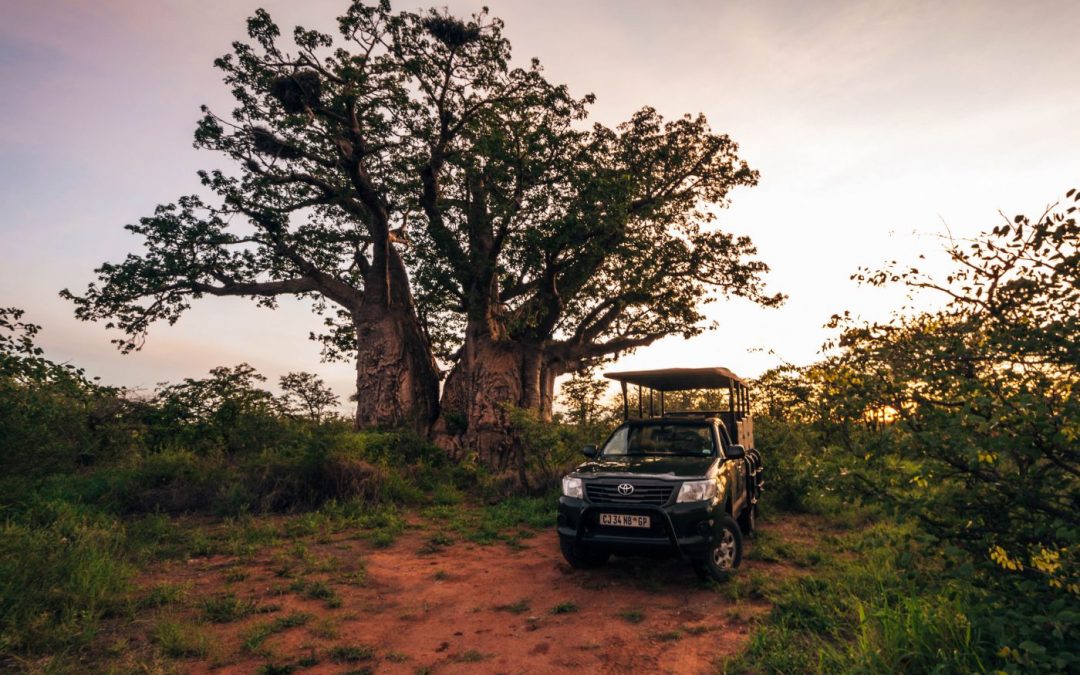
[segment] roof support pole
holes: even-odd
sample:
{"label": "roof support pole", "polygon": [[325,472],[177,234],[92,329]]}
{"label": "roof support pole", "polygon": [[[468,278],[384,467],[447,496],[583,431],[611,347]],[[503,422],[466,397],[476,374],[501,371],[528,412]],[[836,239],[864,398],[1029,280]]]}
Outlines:
{"label": "roof support pole", "polygon": [[651,387],[649,390],[649,407],[650,417],[655,417],[654,404],[654,391]]}
{"label": "roof support pole", "polygon": [[660,415],[662,418],[665,414],[665,393],[662,389],[659,393],[659,399]]}
{"label": "roof support pole", "polygon": [[638,384],[638,415],[639,419],[643,418],[643,397],[642,386]]}
{"label": "roof support pole", "polygon": [[736,413],[735,400],[735,390],[738,385],[736,383],[732,382],[729,387],[728,391],[729,397],[729,412],[734,415]]}
{"label": "roof support pole", "polygon": [[629,419],[629,411],[628,390],[628,386],[626,381],[620,381],[623,400],[624,421],[625,420]]}

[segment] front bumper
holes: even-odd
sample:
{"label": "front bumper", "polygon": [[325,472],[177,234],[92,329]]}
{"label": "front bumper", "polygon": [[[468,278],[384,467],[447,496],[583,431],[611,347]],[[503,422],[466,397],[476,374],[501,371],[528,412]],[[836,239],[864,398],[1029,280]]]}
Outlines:
{"label": "front bumper", "polygon": [[[673,553],[688,558],[703,556],[711,547],[715,522],[713,504],[709,502],[677,503],[663,506],[593,503],[580,499],[563,496],[559,499],[557,529],[559,536],[591,547],[624,554],[636,554]],[[648,530],[599,525],[599,516],[601,512],[650,516],[651,526]]]}

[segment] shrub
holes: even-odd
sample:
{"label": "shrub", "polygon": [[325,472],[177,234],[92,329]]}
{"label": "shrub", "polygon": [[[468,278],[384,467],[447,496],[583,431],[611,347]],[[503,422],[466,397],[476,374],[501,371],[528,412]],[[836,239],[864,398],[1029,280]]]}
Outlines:
{"label": "shrub", "polygon": [[41,651],[58,649],[86,642],[93,634],[98,621],[107,614],[123,607],[132,570],[121,555],[125,534],[123,525],[115,519],[69,503],[50,501],[31,506],[19,521],[9,519],[0,526],[0,653],[15,650]]}

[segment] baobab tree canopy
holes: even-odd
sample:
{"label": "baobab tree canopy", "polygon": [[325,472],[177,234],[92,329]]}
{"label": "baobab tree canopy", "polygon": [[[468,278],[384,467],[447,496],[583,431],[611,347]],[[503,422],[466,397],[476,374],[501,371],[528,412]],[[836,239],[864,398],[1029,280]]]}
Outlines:
{"label": "baobab tree canopy", "polygon": [[782,300],[763,291],[761,277],[767,271],[749,239],[720,231],[711,220],[733,188],[758,181],[729,137],[712,132],[703,116],[666,120],[648,106],[614,129],[586,122],[593,96],[573,97],[565,86],[548,82],[537,60],[513,68],[501,21],[482,12],[464,21],[439,12],[395,12],[388,3],[353,3],[338,20],[338,36],[297,27],[287,49],[272,18],[262,9],[248,20],[248,38],[216,62],[237,103],[229,113],[204,108],[194,144],[229,158],[229,169],[200,171],[203,192],[163,205],[128,229],[143,238],[142,252],[97,268],[98,278],[81,296],[65,291],[83,320],[104,320],[124,333],[116,342],[125,352],[139,347],[154,321],[175,322],[193,301],[207,295],[246,296],[271,309],[281,294],[314,298],[325,328],[318,337],[331,358],[356,358],[358,425],[429,427],[439,414],[437,358],[449,371],[442,404],[460,423],[436,426],[453,444],[486,451],[495,463],[504,463],[507,440],[506,405],[549,410],[553,378],[674,334],[692,336],[704,328],[700,305],[721,294],[735,294],[768,305]]}

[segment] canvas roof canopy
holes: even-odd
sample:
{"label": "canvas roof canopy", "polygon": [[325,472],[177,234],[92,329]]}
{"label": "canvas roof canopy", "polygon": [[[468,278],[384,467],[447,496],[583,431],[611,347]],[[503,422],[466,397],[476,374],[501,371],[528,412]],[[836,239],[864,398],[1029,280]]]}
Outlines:
{"label": "canvas roof canopy", "polygon": [[627,384],[639,385],[658,391],[674,391],[694,389],[726,389],[738,385],[745,387],[746,383],[730,370],[722,367],[709,367],[707,368],[675,368],[655,370],[611,372],[605,373],[605,377]]}

